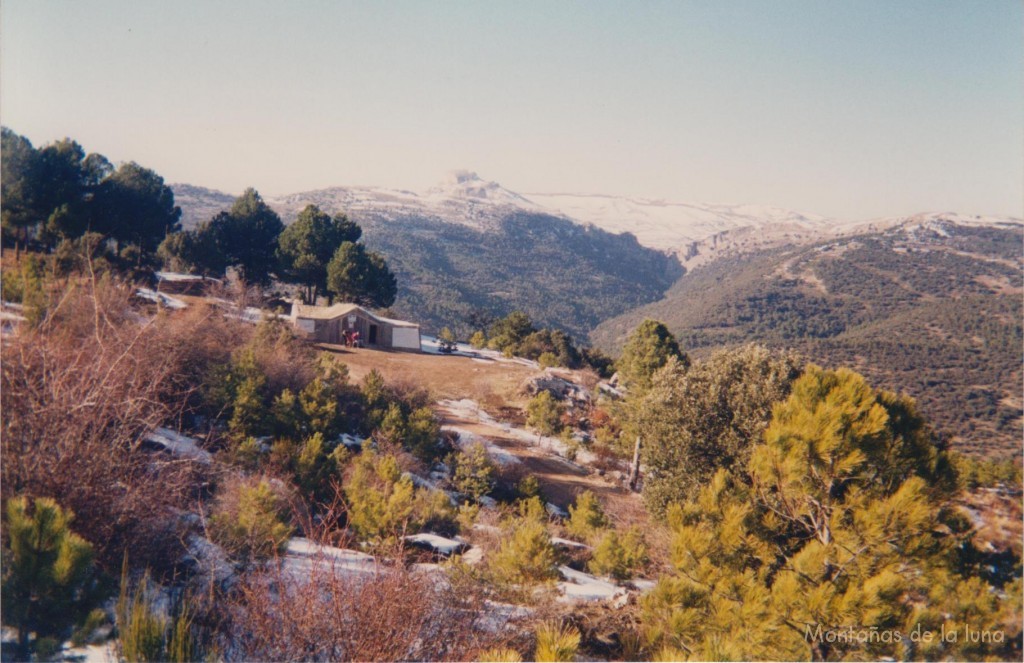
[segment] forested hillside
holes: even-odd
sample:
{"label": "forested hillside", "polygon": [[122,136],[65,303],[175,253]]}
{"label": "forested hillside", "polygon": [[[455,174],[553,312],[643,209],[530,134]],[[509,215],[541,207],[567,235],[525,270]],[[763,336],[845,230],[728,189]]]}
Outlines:
{"label": "forested hillside", "polygon": [[639,245],[631,235],[615,235],[546,215],[512,213],[501,220],[494,231],[483,231],[461,225],[420,218],[389,220],[362,219],[367,245],[387,255],[401,285],[394,310],[435,330],[447,324],[460,332],[472,332],[466,318],[476,310],[501,315],[520,309],[543,326],[564,329],[580,340],[601,321],[659,298],[683,272],[675,259]]}
{"label": "forested hillside", "polygon": [[665,321],[686,349],[701,355],[718,348],[756,340],[777,347],[793,348],[828,366],[852,365],[880,385],[912,394],[939,429],[954,434],[959,448],[979,454],[1002,454],[1019,450],[1021,427],[1021,263],[1022,227],[968,227],[941,222],[899,227],[892,230],[717,261],[682,278],[661,301],[602,324],[592,333],[592,340],[604,349],[617,350],[628,332],[647,316]]}
{"label": "forested hillside", "polygon": [[[397,202],[376,191],[333,189],[268,200],[288,225],[306,204],[315,204],[327,213],[345,213],[362,227],[367,247],[385,254],[400,283],[394,314],[414,319],[435,333],[446,325],[465,338],[489,320],[517,310],[525,312],[538,324],[567,331],[582,340],[599,322],[659,299],[684,271],[675,257],[640,245],[632,234],[613,234],[592,226],[490,200],[447,198],[436,209],[425,207],[417,197]],[[224,210],[231,205],[220,192],[176,183],[185,229],[198,212],[212,216],[219,204]]]}

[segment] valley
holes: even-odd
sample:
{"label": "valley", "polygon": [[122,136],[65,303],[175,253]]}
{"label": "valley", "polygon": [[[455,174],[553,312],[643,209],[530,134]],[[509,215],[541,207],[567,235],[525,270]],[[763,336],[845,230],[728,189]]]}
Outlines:
{"label": "valley", "polygon": [[[394,315],[420,320],[429,331],[448,326],[464,339],[491,316],[521,310],[541,324],[563,330],[614,355],[628,333],[647,316],[666,322],[688,350],[701,357],[719,349],[750,342],[795,348],[819,364],[855,366],[888,388],[914,395],[942,433],[952,435],[958,447],[974,454],[999,456],[1017,451],[1022,419],[1020,401],[1022,228],[1020,219],[941,213],[851,221],[757,205],[711,205],[597,195],[516,193],[467,171],[455,171],[447,180],[423,193],[377,187],[339,187],[278,197],[268,201],[287,221],[307,204],[350,215],[365,226],[367,244],[388,255],[401,281]],[[184,225],[223,204],[227,194],[183,185]]]}

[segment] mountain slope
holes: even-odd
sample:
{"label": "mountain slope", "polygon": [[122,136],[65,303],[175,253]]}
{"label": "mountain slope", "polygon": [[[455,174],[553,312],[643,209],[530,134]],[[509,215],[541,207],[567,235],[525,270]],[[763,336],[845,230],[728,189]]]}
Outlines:
{"label": "mountain slope", "polygon": [[183,229],[191,229],[203,222],[209,220],[218,213],[230,209],[236,197],[217,190],[186,184],[172,184],[171,187],[174,193],[175,203],[181,208],[182,212],[180,221]]}
{"label": "mountain slope", "polygon": [[1022,304],[1022,226],[1009,221],[1002,227],[971,226],[923,216],[882,231],[849,236],[802,247],[779,248],[717,261],[687,274],[658,302],[601,324],[590,336],[597,346],[617,350],[630,330],[647,316],[665,321],[688,350],[702,355],[722,347],[753,341],[797,349],[820,364],[852,366],[883,386],[913,395],[936,426],[955,435],[959,447],[976,453],[1019,452],[1021,431]]}
{"label": "mountain slope", "polygon": [[[399,293],[393,314],[418,320],[431,332],[448,325],[463,335],[472,331],[466,318],[475,313],[502,315],[522,309],[539,325],[560,328],[583,340],[598,322],[659,299],[683,272],[677,260],[663,252],[641,246],[633,236],[615,234],[544,213],[518,195],[466,173],[457,173],[446,183],[422,195],[406,191],[368,187],[340,187],[267,199],[288,224],[306,204],[315,204],[329,213],[345,212],[363,227],[366,245],[385,254],[399,281]],[[189,187],[179,205],[198,203],[198,187]],[[225,194],[212,193],[201,209],[213,209]]]}

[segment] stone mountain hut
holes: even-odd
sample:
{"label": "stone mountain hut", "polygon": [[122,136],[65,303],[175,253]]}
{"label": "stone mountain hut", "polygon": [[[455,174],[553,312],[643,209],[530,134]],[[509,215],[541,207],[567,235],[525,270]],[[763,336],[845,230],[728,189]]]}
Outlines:
{"label": "stone mountain hut", "polygon": [[339,303],[326,307],[302,304],[293,301],[290,317],[291,322],[297,331],[308,339],[324,343],[344,344],[344,332],[358,331],[361,345],[365,347],[413,351],[421,351],[420,326],[415,323],[381,317],[356,304],[348,303]]}

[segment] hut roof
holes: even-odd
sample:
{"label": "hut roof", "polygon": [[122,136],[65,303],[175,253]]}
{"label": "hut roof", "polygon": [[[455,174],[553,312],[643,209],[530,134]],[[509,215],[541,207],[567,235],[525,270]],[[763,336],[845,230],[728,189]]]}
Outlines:
{"label": "hut roof", "polygon": [[337,303],[327,307],[300,304],[296,302],[293,307],[293,317],[307,319],[332,320],[358,310],[376,321],[398,327],[419,327],[417,323],[381,317],[354,303]]}

